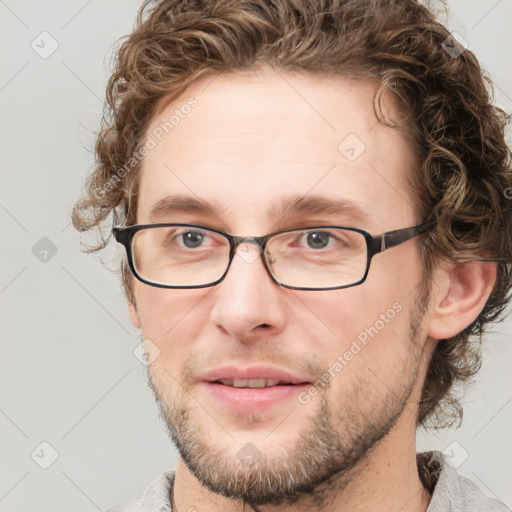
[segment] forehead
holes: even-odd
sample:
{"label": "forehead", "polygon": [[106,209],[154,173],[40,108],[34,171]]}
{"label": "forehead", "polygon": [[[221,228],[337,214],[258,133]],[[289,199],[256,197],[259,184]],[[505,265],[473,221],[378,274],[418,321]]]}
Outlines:
{"label": "forehead", "polygon": [[[371,216],[379,217],[383,222],[392,214],[411,216],[413,210],[404,178],[417,159],[403,134],[378,122],[373,106],[377,85],[373,83],[307,74],[293,74],[282,71],[242,73],[204,77],[196,82],[152,119],[146,134],[154,146],[143,159],[140,188],[138,222],[148,222],[154,209],[162,212],[168,196],[187,196],[197,204],[202,202],[213,207],[204,209],[202,213],[217,216],[225,224],[276,215],[276,204],[284,205],[294,203],[308,195],[348,204],[347,213],[354,204]],[[384,107],[396,118],[392,102],[384,97]]]}

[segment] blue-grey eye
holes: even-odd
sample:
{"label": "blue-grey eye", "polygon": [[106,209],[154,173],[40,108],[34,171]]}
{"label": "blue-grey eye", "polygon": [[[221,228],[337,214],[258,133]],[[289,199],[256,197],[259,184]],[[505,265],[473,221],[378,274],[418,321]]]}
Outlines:
{"label": "blue-grey eye", "polygon": [[183,241],[184,245],[188,248],[195,248],[201,245],[204,238],[204,234],[198,231],[186,231],[182,236]]}
{"label": "blue-grey eye", "polygon": [[330,237],[330,233],[323,231],[319,231],[315,232],[312,232],[307,235],[307,242],[309,247],[316,249],[321,249],[326,247],[329,242]]}

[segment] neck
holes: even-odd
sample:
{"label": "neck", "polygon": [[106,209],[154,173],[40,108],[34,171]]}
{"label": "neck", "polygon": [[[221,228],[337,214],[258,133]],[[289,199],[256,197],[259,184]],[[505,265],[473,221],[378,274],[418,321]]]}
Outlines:
{"label": "neck", "polygon": [[[348,473],[337,475],[317,488],[313,494],[301,496],[293,503],[285,503],[278,505],[259,505],[252,508],[241,501],[232,500],[211,492],[201,484],[189,470],[182,460],[178,461],[174,490],[174,511],[229,512],[239,512],[253,510],[257,512],[310,512],[314,511],[335,512],[388,512],[399,510],[403,512],[425,512],[430,501],[430,493],[423,487],[418,474],[416,459],[415,430],[410,421],[405,421],[408,415],[406,411],[390,433],[354,468]],[[416,414],[413,407],[408,413]]]}

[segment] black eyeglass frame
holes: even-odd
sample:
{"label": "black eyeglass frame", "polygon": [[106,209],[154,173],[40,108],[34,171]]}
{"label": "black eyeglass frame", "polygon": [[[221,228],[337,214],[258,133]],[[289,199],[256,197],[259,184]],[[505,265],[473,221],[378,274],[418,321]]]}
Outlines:
{"label": "black eyeglass frame", "polygon": [[[362,229],[347,226],[331,225],[310,226],[293,228],[277,231],[260,237],[244,236],[235,236],[218,229],[196,224],[180,223],[158,223],[156,224],[139,224],[127,226],[116,226],[112,227],[112,233],[116,241],[125,247],[129,266],[135,277],[140,281],[148,285],[161,288],[176,289],[190,289],[211,287],[220,283],[227,275],[239,245],[244,242],[253,243],[259,246],[261,250],[261,257],[265,268],[272,281],[284,288],[300,290],[316,291],[342,289],[360,285],[366,280],[369,270],[371,261],[374,256],[390,248],[395,247],[427,231],[427,225],[423,224],[390,231],[374,237],[369,232]],[[265,254],[265,250],[268,240],[280,234],[296,231],[326,229],[334,229],[342,229],[359,233],[365,238],[367,249],[367,258],[365,272],[359,281],[339,286],[321,288],[299,287],[284,284],[278,280],[271,270]],[[222,276],[217,280],[208,284],[183,286],[169,285],[148,281],[138,274],[133,263],[132,242],[134,236],[138,231],[162,227],[189,227],[212,231],[222,236],[228,240],[230,246],[228,266]]]}

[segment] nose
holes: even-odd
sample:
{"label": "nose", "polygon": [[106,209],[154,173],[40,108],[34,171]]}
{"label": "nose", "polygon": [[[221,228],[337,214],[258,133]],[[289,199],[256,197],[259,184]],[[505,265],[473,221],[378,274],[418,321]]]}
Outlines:
{"label": "nose", "polygon": [[284,296],[285,290],[273,281],[267,272],[264,266],[261,248],[256,242],[248,240],[239,244],[226,277],[215,288],[216,300],[211,312],[211,319],[214,323],[239,340],[247,341],[254,337],[280,333],[284,328],[286,318]]}

